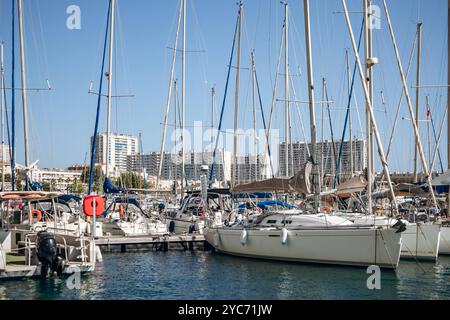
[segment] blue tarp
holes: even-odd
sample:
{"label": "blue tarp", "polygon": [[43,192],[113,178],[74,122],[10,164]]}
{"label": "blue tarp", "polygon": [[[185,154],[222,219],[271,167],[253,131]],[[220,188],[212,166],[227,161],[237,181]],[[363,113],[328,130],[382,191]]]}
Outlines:
{"label": "blue tarp", "polygon": [[106,177],[103,186],[103,190],[105,194],[112,194],[119,193],[123,192],[123,189],[118,187],[114,186],[110,178]]}
{"label": "blue tarp", "polygon": [[[264,210],[268,209],[269,206],[280,206],[285,208],[292,209],[295,207],[285,202],[283,202],[279,200],[267,200],[269,201],[264,201],[257,203],[257,206],[262,209]],[[240,209],[245,209],[247,205],[247,203],[244,203],[239,206]]]}

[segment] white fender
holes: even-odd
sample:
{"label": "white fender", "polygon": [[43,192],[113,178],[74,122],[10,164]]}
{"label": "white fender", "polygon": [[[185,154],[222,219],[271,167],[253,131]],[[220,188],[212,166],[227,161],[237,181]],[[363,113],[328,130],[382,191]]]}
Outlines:
{"label": "white fender", "polygon": [[219,245],[220,239],[220,235],[218,231],[217,231],[214,233],[213,240],[214,247],[218,247]]}
{"label": "white fender", "polygon": [[98,262],[103,262],[103,259],[101,251],[99,246],[95,246],[95,250],[96,260]]}
{"label": "white fender", "polygon": [[248,239],[248,233],[246,229],[244,228],[242,232],[241,239],[241,244],[244,245],[245,245]]}
{"label": "white fender", "polygon": [[287,243],[288,236],[288,232],[286,228],[282,228],[281,241],[283,245]]}

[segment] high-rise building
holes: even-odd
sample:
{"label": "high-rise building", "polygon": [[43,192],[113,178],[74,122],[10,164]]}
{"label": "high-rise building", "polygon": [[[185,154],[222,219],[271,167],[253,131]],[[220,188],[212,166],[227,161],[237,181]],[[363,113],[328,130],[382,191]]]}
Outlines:
{"label": "high-rise building", "polygon": [[[361,139],[354,139],[350,145],[350,141],[344,141],[343,146],[340,168],[341,175],[348,175],[357,172],[362,172],[366,166],[367,157],[366,146],[366,141]],[[279,176],[289,176],[293,175],[302,169],[307,160],[312,149],[311,143],[299,142],[292,143],[292,148],[288,148],[288,157],[289,173],[286,172],[286,163],[285,159],[286,143],[282,142],[279,146],[279,151],[278,156],[279,162]],[[336,162],[338,158],[341,145],[341,141],[335,141],[334,146],[331,140],[326,140],[317,143],[317,161],[319,165],[319,169],[323,176],[329,175],[334,176],[336,172]]]}
{"label": "high-rise building", "polygon": [[[247,183],[260,180],[266,179],[268,178],[267,167],[264,161],[263,154],[259,155],[251,155],[241,156],[237,157],[236,165],[233,162],[231,165],[232,171],[234,175],[234,181],[236,185],[238,184]],[[235,165],[237,169],[234,169]]]}
{"label": "high-rise building", "polygon": [[[128,156],[135,154],[139,149],[139,145],[138,138],[130,135],[116,134],[110,134],[109,139],[109,154],[106,156],[106,144],[107,138],[106,133],[100,133],[97,137],[95,158],[95,163],[101,164],[104,171],[106,170],[106,166],[107,160],[109,167],[109,175],[116,176],[123,172],[126,172],[128,168]],[[93,142],[93,135],[90,140],[91,149]]]}
{"label": "high-rise building", "polygon": [[[148,176],[158,176],[160,158],[161,156],[160,152],[153,152],[140,155],[136,154],[128,155],[128,170],[135,172],[139,172],[144,173]],[[197,181],[202,174],[202,166],[207,164],[210,169],[212,164],[213,154],[209,151],[198,152],[196,151],[185,152],[185,176],[188,181],[192,180]],[[161,177],[162,180],[180,180],[182,176],[182,157],[181,153],[173,153],[165,152],[162,164]],[[229,181],[231,176],[231,155],[228,151],[218,150],[216,157],[215,165],[214,169],[213,180],[224,181]]]}

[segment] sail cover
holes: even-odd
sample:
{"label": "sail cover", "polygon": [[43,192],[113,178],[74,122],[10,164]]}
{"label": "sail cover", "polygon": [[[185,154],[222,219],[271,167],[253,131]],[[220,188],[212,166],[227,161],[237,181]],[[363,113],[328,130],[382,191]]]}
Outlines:
{"label": "sail cover", "polygon": [[304,194],[311,194],[311,187],[310,176],[312,169],[312,161],[307,161],[303,169],[291,178],[273,178],[239,185],[235,186],[232,190],[233,193],[262,192],[269,192],[290,193],[294,192]]}
{"label": "sail cover", "polygon": [[348,193],[352,193],[359,192],[363,191],[366,187],[368,183],[366,179],[361,175],[352,178],[342,183],[337,186],[337,194]]}

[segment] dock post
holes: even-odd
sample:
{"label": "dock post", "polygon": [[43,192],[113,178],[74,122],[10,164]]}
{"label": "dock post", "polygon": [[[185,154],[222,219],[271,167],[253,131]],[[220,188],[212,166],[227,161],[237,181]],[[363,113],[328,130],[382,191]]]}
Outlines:
{"label": "dock post", "polygon": [[126,245],[125,244],[121,244],[121,253],[126,253]]}

